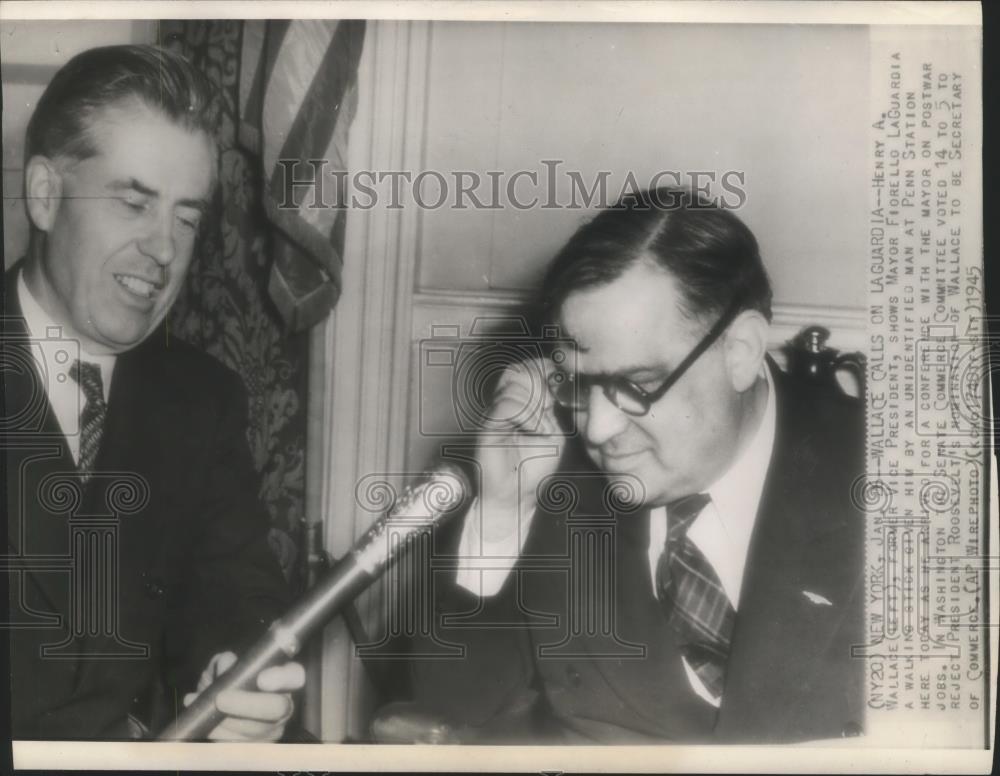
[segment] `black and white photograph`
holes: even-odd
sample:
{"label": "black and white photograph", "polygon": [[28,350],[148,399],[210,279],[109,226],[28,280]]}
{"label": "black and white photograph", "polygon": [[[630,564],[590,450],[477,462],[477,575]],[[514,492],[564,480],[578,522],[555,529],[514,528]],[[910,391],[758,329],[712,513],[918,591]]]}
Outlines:
{"label": "black and white photograph", "polygon": [[155,3],[82,13],[72,4],[0,3],[4,266],[0,320],[1,427],[8,547],[0,566],[8,590],[3,639],[14,767],[327,770],[729,770],[738,751],[751,768],[858,771],[900,751],[899,769],[990,771],[995,717],[997,591],[991,363],[997,360],[984,295],[982,15],[978,3],[626,3],[619,13],[599,3],[216,3],[210,19],[196,3]]}

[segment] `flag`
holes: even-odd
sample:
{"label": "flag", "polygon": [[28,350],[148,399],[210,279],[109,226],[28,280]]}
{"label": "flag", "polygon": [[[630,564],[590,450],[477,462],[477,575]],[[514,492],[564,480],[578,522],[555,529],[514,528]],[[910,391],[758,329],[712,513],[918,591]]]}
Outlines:
{"label": "flag", "polygon": [[346,174],[348,131],[357,106],[357,74],[366,29],[364,20],[279,20],[244,22],[240,74],[240,143],[261,159],[263,206],[274,232],[274,249],[268,283],[269,294],[289,330],[304,330],[323,320],[340,297],[346,211],[338,189]]}

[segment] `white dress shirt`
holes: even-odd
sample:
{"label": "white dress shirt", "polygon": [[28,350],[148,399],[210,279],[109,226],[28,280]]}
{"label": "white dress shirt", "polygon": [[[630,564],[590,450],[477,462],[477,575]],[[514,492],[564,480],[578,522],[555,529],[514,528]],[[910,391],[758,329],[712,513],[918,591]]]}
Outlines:
{"label": "white dress shirt", "polygon": [[64,334],[62,327],[49,316],[33,296],[27,286],[22,270],[18,273],[17,286],[18,299],[31,343],[30,349],[38,370],[50,405],[59,424],[75,462],[79,462],[80,432],[80,414],[86,401],[80,386],[71,374],[72,363],[77,359],[100,366],[105,402],[108,398],[112,375],[116,360],[115,355],[91,355],[84,351],[76,340]]}
{"label": "white dress shirt", "polygon": [[[712,566],[735,611],[738,605],[750,541],[774,444],[776,413],[773,379],[766,365],[763,370],[767,383],[767,399],[762,420],[749,442],[727,471],[704,491],[711,499],[691,525],[687,534]],[[522,550],[534,512],[517,516],[497,515],[510,523],[510,530],[505,538],[493,541],[480,535],[479,520],[466,518],[460,542],[457,583],[479,596],[492,596],[500,590]],[[669,516],[663,506],[651,509],[648,554],[651,587],[656,596],[656,568],[666,542]],[[712,696],[685,659],[684,666],[693,690],[708,703],[718,707],[722,699]],[[469,510],[469,515],[479,515],[478,499]],[[482,523],[490,525],[499,525],[483,516]]]}

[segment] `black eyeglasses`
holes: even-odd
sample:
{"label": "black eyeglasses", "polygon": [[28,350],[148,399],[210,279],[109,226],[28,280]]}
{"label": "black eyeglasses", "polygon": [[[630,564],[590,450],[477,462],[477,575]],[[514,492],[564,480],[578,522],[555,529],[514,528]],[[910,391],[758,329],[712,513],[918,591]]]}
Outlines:
{"label": "black eyeglasses", "polygon": [[588,405],[591,386],[599,386],[608,400],[625,413],[634,416],[645,416],[653,404],[662,398],[694,363],[721,335],[741,310],[741,299],[735,299],[720,318],[677,367],[655,390],[647,391],[628,379],[619,375],[591,376],[558,370],[550,374],[548,380],[549,389],[555,401],[560,405],[572,410],[584,410]]}

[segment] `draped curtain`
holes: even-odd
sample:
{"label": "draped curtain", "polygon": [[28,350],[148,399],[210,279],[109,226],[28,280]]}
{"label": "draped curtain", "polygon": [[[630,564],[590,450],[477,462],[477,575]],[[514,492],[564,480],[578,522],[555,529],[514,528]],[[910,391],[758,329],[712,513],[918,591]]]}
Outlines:
{"label": "draped curtain", "polygon": [[271,238],[261,203],[260,164],[237,145],[242,21],[165,21],[160,24],[160,43],[190,59],[218,88],[215,109],[220,158],[220,178],[213,208],[192,263],[186,284],[167,322],[174,334],[212,354],[243,377],[249,397],[249,443],[261,480],[260,496],[271,516],[271,542],[287,578],[299,584],[296,561],[304,525],[308,332],[287,333],[267,293]]}

